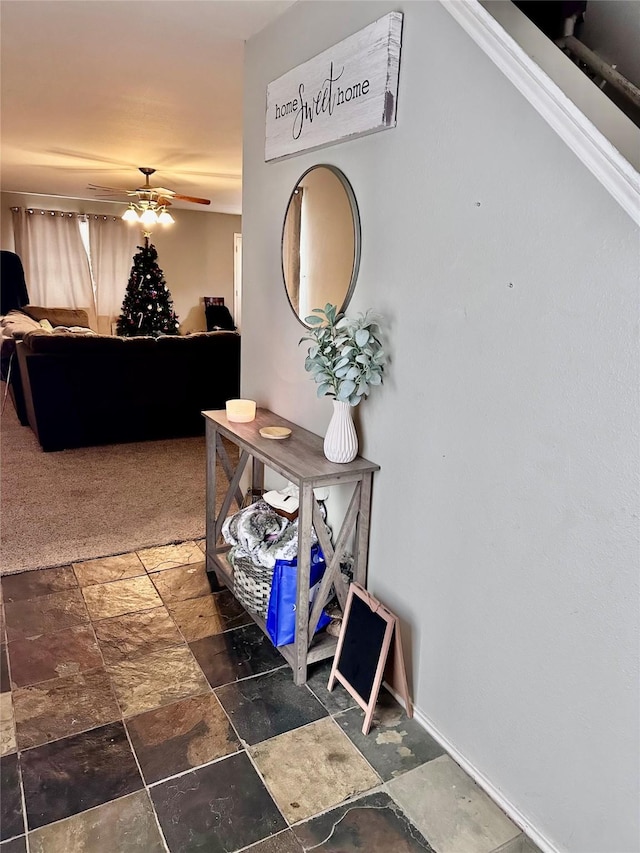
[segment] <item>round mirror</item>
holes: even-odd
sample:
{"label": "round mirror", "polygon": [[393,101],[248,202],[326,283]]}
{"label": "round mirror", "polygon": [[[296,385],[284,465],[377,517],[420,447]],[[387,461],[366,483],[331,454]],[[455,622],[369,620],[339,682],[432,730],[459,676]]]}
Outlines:
{"label": "round mirror", "polygon": [[282,267],[286,292],[293,311],[301,322],[316,308],[323,308],[328,303],[336,305],[341,313],[345,310],[352,294],[358,271],[360,256],[360,221],[354,193],[345,175],[338,169],[329,165],[319,165],[311,168],[302,175],[291,194],[284,220],[282,239]]}

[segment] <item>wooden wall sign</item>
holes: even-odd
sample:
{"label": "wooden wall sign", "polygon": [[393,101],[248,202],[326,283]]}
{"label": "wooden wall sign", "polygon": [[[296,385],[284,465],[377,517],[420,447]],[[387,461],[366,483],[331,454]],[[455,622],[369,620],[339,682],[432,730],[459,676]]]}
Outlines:
{"label": "wooden wall sign", "polygon": [[403,13],[392,12],[270,83],[267,88],[265,160],[268,161],[305,150],[353,138],[395,126]]}
{"label": "wooden wall sign", "polygon": [[352,583],[349,588],[342,626],[328,684],[329,691],[333,690],[336,679],[340,682],[365,712],[362,731],[366,735],[369,731],[383,678],[404,698],[407,716],[412,718],[413,710],[409,695],[397,617],[357,583]]}

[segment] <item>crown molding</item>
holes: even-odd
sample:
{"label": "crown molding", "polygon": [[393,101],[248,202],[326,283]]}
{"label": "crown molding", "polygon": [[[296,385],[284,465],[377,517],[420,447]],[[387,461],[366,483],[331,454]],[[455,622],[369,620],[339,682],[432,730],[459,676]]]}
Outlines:
{"label": "crown molding", "polygon": [[441,5],[462,27],[562,139],[633,220],[640,226],[640,175],[634,168],[559,87],[529,56],[477,0],[440,0]]}

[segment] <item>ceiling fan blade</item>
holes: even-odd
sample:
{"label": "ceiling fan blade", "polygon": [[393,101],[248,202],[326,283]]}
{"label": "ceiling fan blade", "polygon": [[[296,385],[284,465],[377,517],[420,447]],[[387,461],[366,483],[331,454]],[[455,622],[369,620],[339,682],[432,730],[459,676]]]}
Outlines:
{"label": "ceiling fan blade", "polygon": [[135,194],[135,192],[127,188],[118,188],[107,186],[97,185],[93,184],[89,184],[87,188],[94,190],[105,190],[110,192],[117,193]]}
{"label": "ceiling fan blade", "polygon": [[199,204],[210,205],[211,201],[208,199],[199,198],[176,193],[172,195],[174,199],[186,201]]}
{"label": "ceiling fan blade", "polygon": [[104,192],[98,192],[95,197],[104,197],[113,198],[117,197],[120,198],[124,198],[128,195],[123,192],[111,192],[108,191]]}

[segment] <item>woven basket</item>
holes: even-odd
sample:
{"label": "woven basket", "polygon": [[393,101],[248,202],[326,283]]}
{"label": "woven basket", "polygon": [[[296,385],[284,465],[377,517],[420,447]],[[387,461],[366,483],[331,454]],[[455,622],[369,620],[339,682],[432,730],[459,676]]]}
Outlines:
{"label": "woven basket", "polygon": [[249,557],[236,557],[232,547],[227,556],[233,568],[233,594],[246,609],[266,619],[267,612],[273,577],[273,570],[254,564]]}

